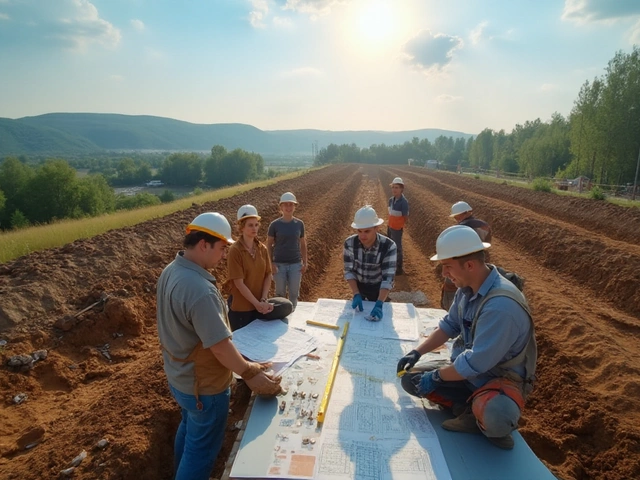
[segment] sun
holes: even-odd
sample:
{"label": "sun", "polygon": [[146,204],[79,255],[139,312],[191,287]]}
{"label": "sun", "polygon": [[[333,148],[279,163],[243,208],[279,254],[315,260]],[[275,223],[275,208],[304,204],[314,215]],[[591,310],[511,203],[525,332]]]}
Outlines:
{"label": "sun", "polygon": [[391,1],[379,0],[369,0],[363,4],[356,17],[357,26],[356,28],[359,35],[363,40],[373,43],[379,43],[384,42],[393,37],[397,30],[397,17],[396,12]]}

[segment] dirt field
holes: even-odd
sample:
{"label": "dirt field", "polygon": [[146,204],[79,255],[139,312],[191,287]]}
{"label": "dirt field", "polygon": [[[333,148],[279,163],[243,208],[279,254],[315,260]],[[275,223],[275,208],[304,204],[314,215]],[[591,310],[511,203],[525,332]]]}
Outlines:
{"label": "dirt field", "polygon": [[[200,212],[215,210],[233,218],[239,205],[254,203],[263,217],[263,236],[269,221],[277,216],[277,198],[286,190],[294,191],[301,203],[297,214],[306,224],[311,266],[303,281],[302,300],[313,301],[320,297],[351,298],[342,276],[341,246],[356,208],[370,202],[384,218],[390,182],[395,175],[403,176],[412,213],[405,235],[405,276],[398,277],[395,290],[424,292],[432,305],[438,307],[440,280],[430,260],[439,231],[452,224],[448,216],[450,205],[459,199],[471,203],[479,217],[491,222],[495,233],[490,260],[527,278],[525,292],[533,309],[539,344],[539,382],[522,419],[520,431],[537,455],[562,479],[640,479],[640,211],[594,201],[534,192],[505,185],[484,183],[472,178],[408,167],[363,167],[351,165],[331,167],[221,201],[203,205],[149,222],[18,259],[0,266],[0,338],[9,341],[1,350],[0,386],[5,401],[0,406],[0,479],[56,478],[83,449],[89,455],[73,474],[78,479],[170,479],[172,470],[172,440],[180,416],[166,385],[155,327],[155,283],[160,273],[179,248],[185,225]],[[245,388],[234,389],[227,441],[212,475],[219,479],[234,439],[233,424],[243,417],[250,396]],[[95,302],[103,291],[112,296],[103,309],[82,315],[83,321],[67,332],[52,327],[54,322]],[[24,373],[5,366],[8,357],[47,348],[49,356]],[[12,398],[22,392],[29,398],[16,406]],[[97,348],[109,343],[110,362]],[[103,437],[111,442],[103,450],[94,446]],[[224,280],[223,265],[214,274]]]}

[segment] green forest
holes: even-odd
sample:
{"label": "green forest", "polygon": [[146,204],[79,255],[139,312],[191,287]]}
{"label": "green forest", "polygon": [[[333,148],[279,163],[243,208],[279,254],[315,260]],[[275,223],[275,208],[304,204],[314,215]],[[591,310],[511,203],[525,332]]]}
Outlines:
{"label": "green forest", "polygon": [[[177,197],[168,189],[159,195],[143,192],[132,195],[115,195],[114,186],[140,185],[152,179],[158,179],[168,186],[183,186],[194,187],[196,191],[202,188],[217,188],[272,177],[284,172],[264,168],[264,159],[260,155],[239,149],[228,151],[223,146],[215,145],[208,156],[192,153],[173,153],[160,161],[153,156],[149,162],[145,156],[84,160],[47,159],[33,164],[26,156],[5,158],[0,164],[0,229],[22,228],[34,224],[40,224],[59,219],[102,215],[116,210],[137,208],[172,201]],[[90,168],[90,175],[78,179],[76,168]],[[154,176],[153,169],[157,170]]]}
{"label": "green forest", "polygon": [[496,170],[509,173],[517,173],[532,179],[538,177],[573,178],[584,175],[597,184],[620,185],[634,182],[640,153],[640,47],[635,46],[631,53],[618,52],[608,64],[605,74],[583,84],[568,118],[556,112],[546,121],[536,119],[515,125],[510,133],[485,129],[475,137],[467,140],[441,136],[432,143],[426,139],[415,138],[400,145],[373,145],[368,148],[358,148],[355,144],[331,145],[321,149],[315,159],[315,165],[348,162],[387,164],[406,164],[408,159],[415,159],[417,164],[423,164],[428,160],[437,160],[441,168],[454,170],[459,166],[482,170]]}

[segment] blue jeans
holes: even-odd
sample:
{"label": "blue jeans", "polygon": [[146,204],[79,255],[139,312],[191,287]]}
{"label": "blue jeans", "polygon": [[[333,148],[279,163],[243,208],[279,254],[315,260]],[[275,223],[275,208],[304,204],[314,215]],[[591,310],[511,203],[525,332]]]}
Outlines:
{"label": "blue jeans", "polygon": [[184,394],[173,387],[169,385],[172,394],[181,408],[182,418],[176,434],[174,446],[174,458],[175,480],[208,480],[223,442],[229,407],[230,392],[229,388],[221,393],[214,395],[200,395],[199,398],[203,405],[202,411],[197,409],[195,395]]}
{"label": "blue jeans", "polygon": [[[301,271],[302,267],[302,262],[290,264],[280,263],[275,263],[278,272],[274,275],[275,285],[275,295],[279,297],[288,298],[293,305],[294,310],[296,307],[299,294],[302,275]],[[287,297],[287,287],[288,285],[289,296]]]}

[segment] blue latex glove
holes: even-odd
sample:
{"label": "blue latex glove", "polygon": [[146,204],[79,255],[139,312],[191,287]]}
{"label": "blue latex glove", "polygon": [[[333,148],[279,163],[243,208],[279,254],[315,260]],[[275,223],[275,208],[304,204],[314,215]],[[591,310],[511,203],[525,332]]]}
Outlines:
{"label": "blue latex glove", "polygon": [[423,396],[427,395],[431,393],[436,390],[436,389],[442,382],[434,379],[434,375],[435,371],[430,371],[423,374],[420,380],[420,383],[418,389],[418,393]]}
{"label": "blue latex glove", "polygon": [[383,303],[381,300],[377,300],[379,301],[376,301],[375,305],[370,314],[372,321],[379,321],[382,319],[383,315]]}
{"label": "blue latex glove", "polygon": [[363,303],[362,296],[358,293],[353,296],[352,304],[352,308],[355,309],[357,308],[359,311],[363,311]]}

